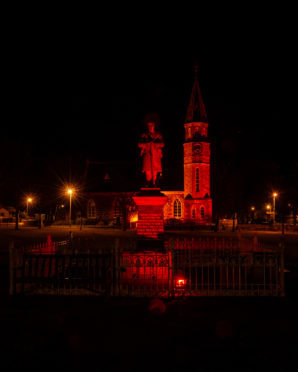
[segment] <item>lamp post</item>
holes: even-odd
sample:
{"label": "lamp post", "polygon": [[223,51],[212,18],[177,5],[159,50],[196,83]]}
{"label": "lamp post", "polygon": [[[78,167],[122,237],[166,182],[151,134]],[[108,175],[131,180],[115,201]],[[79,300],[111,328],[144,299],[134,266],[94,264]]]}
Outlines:
{"label": "lamp post", "polygon": [[253,205],[251,208],[251,223],[254,223],[254,216],[255,208]]}
{"label": "lamp post", "polygon": [[32,199],[33,198],[29,197],[27,199],[27,214],[28,216],[29,207],[29,203],[33,202],[32,201]]}
{"label": "lamp post", "polygon": [[275,216],[276,212],[275,207],[275,199],[278,195],[275,191],[273,194],[273,225],[275,222]]}
{"label": "lamp post", "polygon": [[67,190],[67,192],[69,195],[69,225],[71,229],[71,202],[73,190],[70,188]]}

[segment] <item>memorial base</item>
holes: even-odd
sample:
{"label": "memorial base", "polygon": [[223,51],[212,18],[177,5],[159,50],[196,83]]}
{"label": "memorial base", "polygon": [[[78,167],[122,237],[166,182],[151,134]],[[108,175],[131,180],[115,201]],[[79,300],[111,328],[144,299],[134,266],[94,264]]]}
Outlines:
{"label": "memorial base", "polygon": [[133,199],[137,206],[138,212],[137,235],[141,237],[152,238],[157,239],[164,231],[164,225],[163,208],[167,200],[167,196],[161,193],[159,188],[142,188],[138,194],[133,197]]}

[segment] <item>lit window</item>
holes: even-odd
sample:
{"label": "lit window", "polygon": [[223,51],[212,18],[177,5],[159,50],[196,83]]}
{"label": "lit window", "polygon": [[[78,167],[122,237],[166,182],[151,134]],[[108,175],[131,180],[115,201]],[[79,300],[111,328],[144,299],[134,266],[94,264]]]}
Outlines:
{"label": "lit window", "polygon": [[87,213],[87,217],[90,218],[95,218],[96,216],[96,206],[94,200],[89,200],[88,204]]}
{"label": "lit window", "polygon": [[200,210],[200,214],[201,218],[204,218],[205,214],[205,210],[203,206],[201,206]]}
{"label": "lit window", "polygon": [[176,199],[174,202],[174,218],[181,218],[182,216],[182,206],[180,200]]}
{"label": "lit window", "polygon": [[199,192],[200,191],[199,184],[199,168],[196,168],[195,175],[195,186],[196,192]]}

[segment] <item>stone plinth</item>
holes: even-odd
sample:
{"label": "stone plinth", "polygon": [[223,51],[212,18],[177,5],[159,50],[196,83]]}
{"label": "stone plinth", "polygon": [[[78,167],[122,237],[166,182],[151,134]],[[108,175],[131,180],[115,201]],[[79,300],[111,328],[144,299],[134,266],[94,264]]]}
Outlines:
{"label": "stone plinth", "polygon": [[139,236],[150,238],[158,238],[159,234],[164,233],[164,225],[163,208],[168,198],[157,188],[142,188],[138,194],[133,197],[133,199],[136,204],[138,209],[138,213],[137,234]]}

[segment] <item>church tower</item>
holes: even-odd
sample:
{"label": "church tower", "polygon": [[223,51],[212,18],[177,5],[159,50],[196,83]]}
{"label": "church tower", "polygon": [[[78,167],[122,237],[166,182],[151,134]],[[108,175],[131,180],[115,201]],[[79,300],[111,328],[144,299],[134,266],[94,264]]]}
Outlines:
{"label": "church tower", "polygon": [[208,138],[208,123],[207,116],[198,81],[198,64],[195,67],[195,77],[189,104],[187,110],[185,124],[184,123],[185,130],[184,155],[184,189],[185,207],[184,216],[185,220],[190,220],[201,225],[206,225],[212,223],[212,200],[210,196],[210,142]]}

